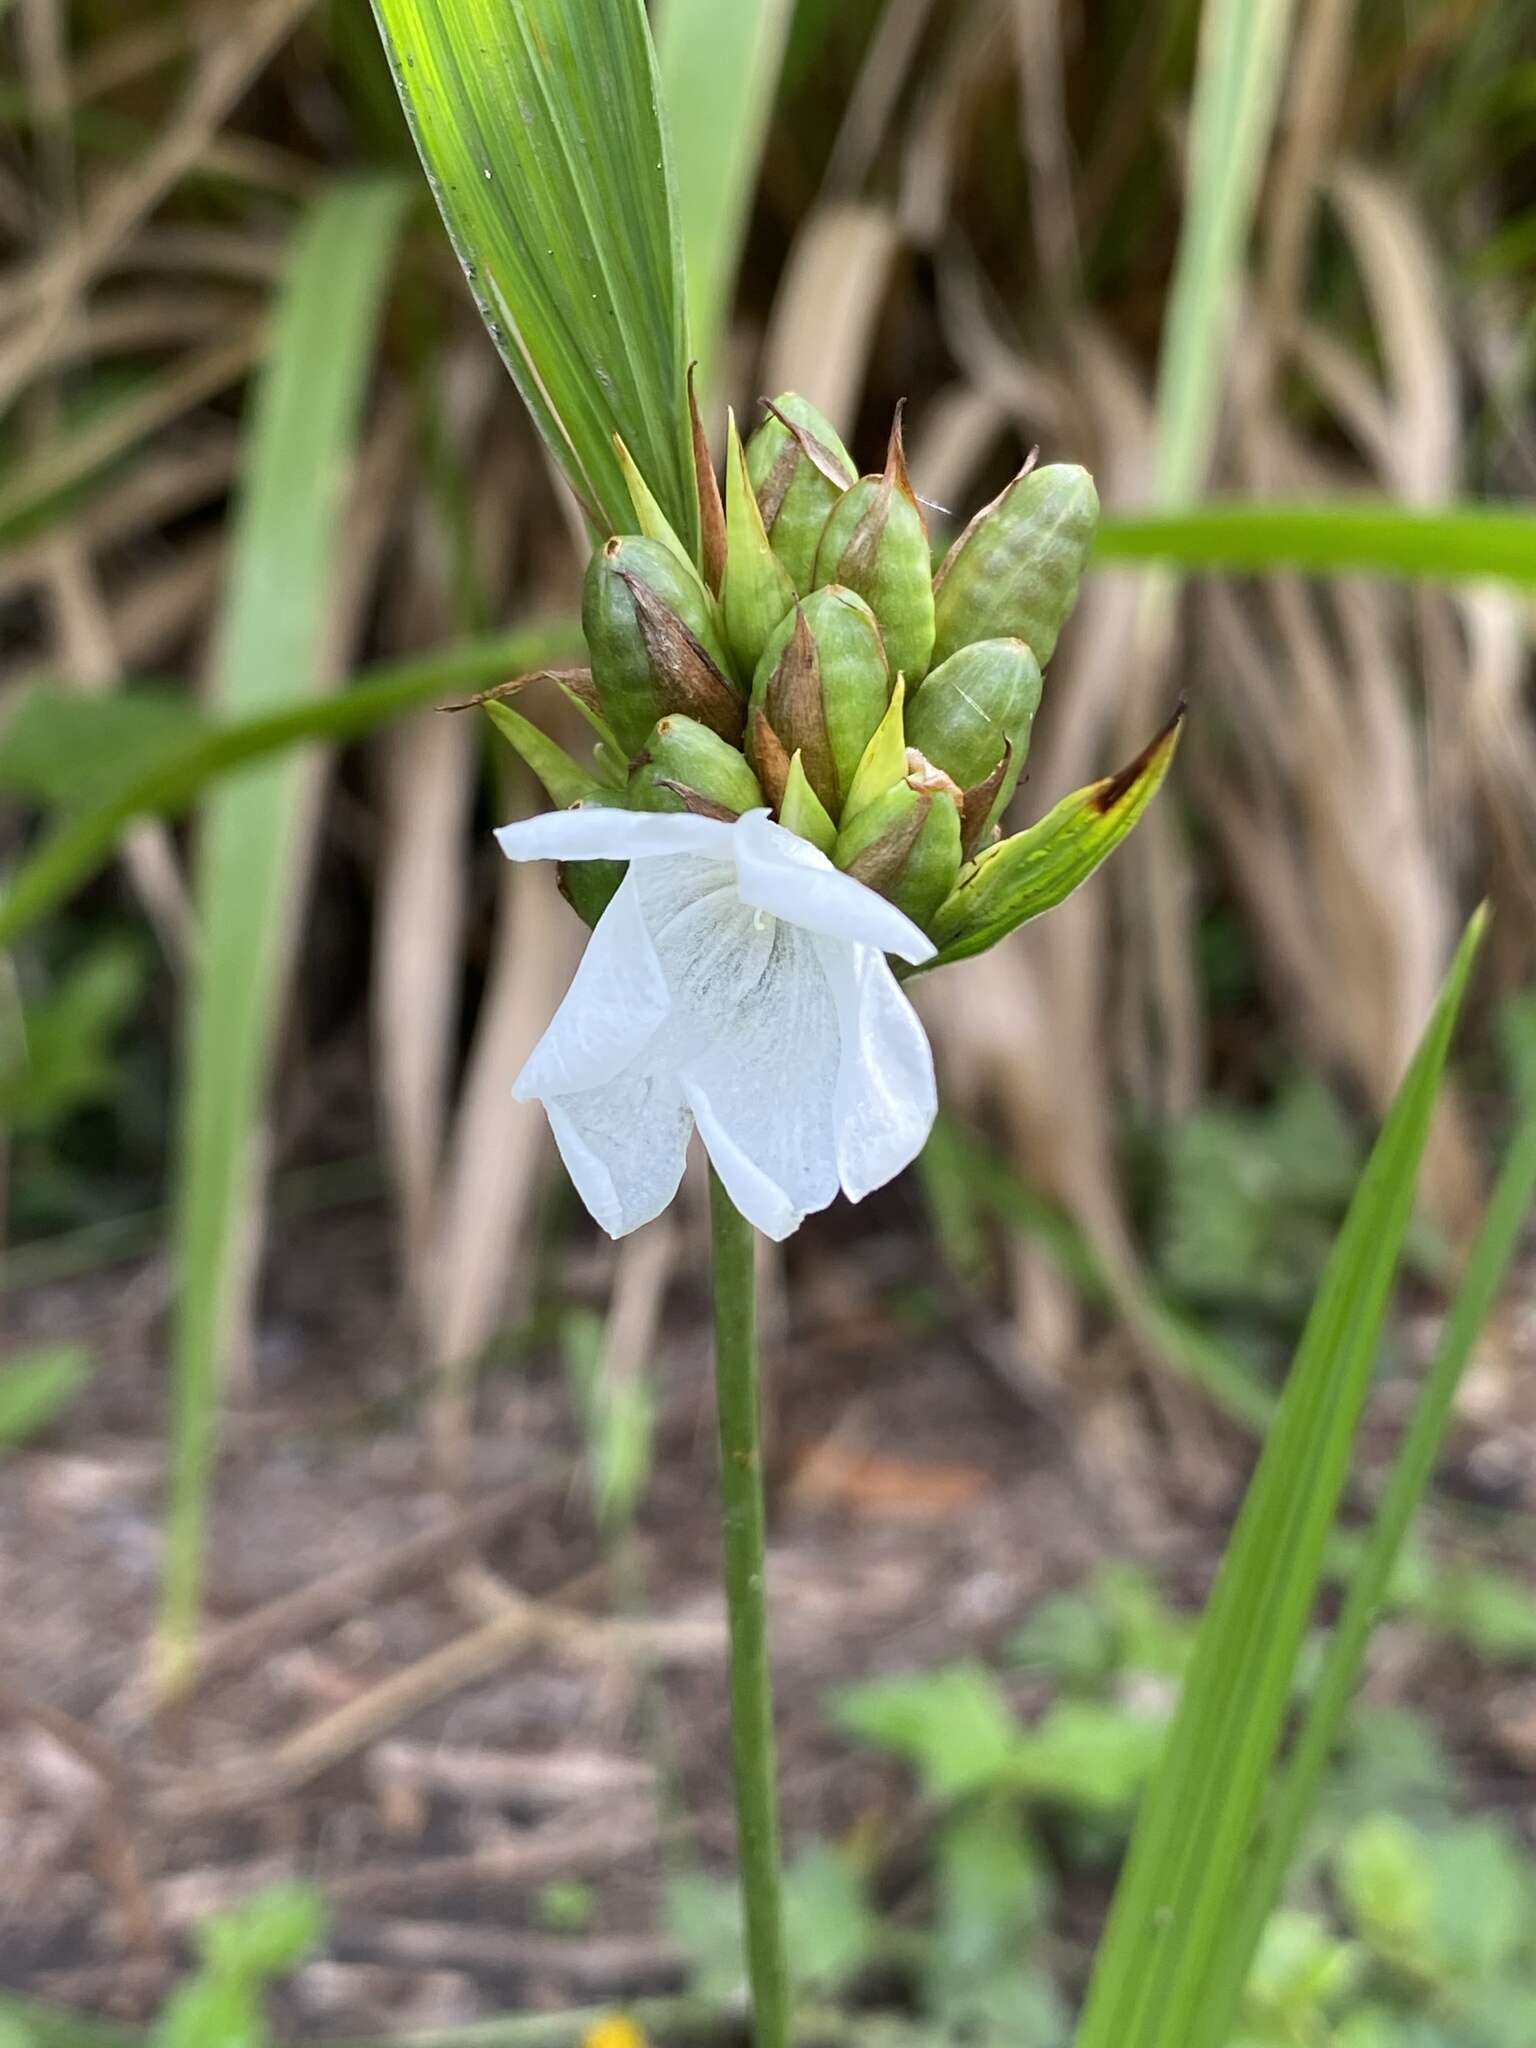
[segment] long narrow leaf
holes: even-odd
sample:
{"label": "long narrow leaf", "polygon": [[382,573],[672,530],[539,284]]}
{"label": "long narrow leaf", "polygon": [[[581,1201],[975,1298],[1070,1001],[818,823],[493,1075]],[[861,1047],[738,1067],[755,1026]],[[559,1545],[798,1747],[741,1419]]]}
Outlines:
{"label": "long narrow leaf", "polygon": [[[300,870],[305,764],[274,761],[217,791],[203,823],[198,865],[199,948],[189,987],[174,1238],[173,1401],[162,1642],[170,1667],[191,1643],[200,1597],[205,1496],[213,1452],[218,1379],[241,1303],[258,1131]],[[320,679],[340,509],[402,196],[394,183],[341,189],[318,202],[303,228],[282,295],[270,358],[259,386],[215,676],[217,702],[226,710],[254,715],[315,691]]]}
{"label": "long narrow leaf", "polygon": [[1077,2048],[1188,2048],[1254,1832],[1369,1383],[1449,1042],[1485,922],[1481,912],[1468,928],[1428,1026],[1365,1170],[1326,1269],[1274,1423],[1208,1607],[1167,1749],[1143,1804],[1089,1992]]}
{"label": "long narrow leaf", "polygon": [[[574,658],[580,640],[577,626],[559,623],[467,642],[434,655],[380,666],[344,693],[213,726],[199,724],[183,738],[168,741],[149,762],[125,754],[128,773],[85,808],[56,826],[0,893],[0,951],[9,947],[105,866],[128,825],[141,816],[177,816],[223,775],[296,747],[355,740],[438,699],[492,685],[511,675]],[[6,748],[0,742],[0,787],[6,786]],[[76,699],[68,697],[61,702],[75,725]],[[99,764],[92,762],[92,781],[103,779]]]}
{"label": "long narrow leaf", "polygon": [[1175,513],[1108,517],[1101,526],[1096,544],[1098,560],[1162,563],[1189,570],[1243,572],[1294,569],[1325,575],[1368,573],[1436,581],[1499,580],[1527,589],[1536,588],[1536,513],[1482,503],[1421,512],[1383,502],[1220,504]]}
{"label": "long narrow leaf", "polygon": [[449,233],[485,321],[543,437],[598,531],[626,530],[630,503],[612,443],[620,434],[679,535],[696,548],[698,519],[686,399],[686,308],[655,62],[642,0],[373,0],[405,111]]}
{"label": "long narrow leaf", "polygon": [[1235,318],[1238,290],[1261,174],[1273,129],[1285,68],[1284,57],[1295,0],[1205,0],[1190,135],[1186,209],[1175,262],[1159,360],[1155,494],[1163,504],[1180,505],[1200,496],[1205,481],[1223,387],[1222,366]]}
{"label": "long narrow leaf", "polygon": [[1188,2048],[1226,2048],[1252,1960],[1314,1806],[1321,1779],[1356,1691],[1370,1636],[1380,1613],[1405,1534],[1432,1475],[1465,1368],[1499,1293],[1536,1195],[1536,1103],[1530,1101],[1510,1145],[1428,1374],[1372,1522],[1368,1542],[1350,1584],[1277,1797],[1265,1816],[1260,1848],[1238,1895]]}
{"label": "long narrow leaf", "polygon": [[672,120],[678,215],[685,261],[690,332],[706,401],[716,384],[722,338],[792,12],[789,0],[664,0],[657,36],[664,101]]}

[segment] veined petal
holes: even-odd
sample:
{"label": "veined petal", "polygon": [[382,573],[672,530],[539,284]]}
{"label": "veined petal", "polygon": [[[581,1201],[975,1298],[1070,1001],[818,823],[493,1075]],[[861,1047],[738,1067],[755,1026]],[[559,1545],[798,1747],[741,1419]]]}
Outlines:
{"label": "veined petal", "polygon": [[671,1013],[671,995],[647,925],[635,871],[631,869],[597,924],[565,996],[513,1086],[514,1099],[550,1098],[606,1084],[622,1073],[644,1050]]}
{"label": "veined petal", "polygon": [[814,942],[837,1009],[840,1033],[840,1057],[835,1096],[835,1150],[840,1183],[850,1200],[858,1201],[901,1171],[922,1149],[937,1113],[937,1093],[931,1052],[921,1021],[880,953],[819,938]]}
{"label": "veined petal", "polygon": [[910,919],[865,885],[838,871],[816,847],[772,822],[765,810],[748,812],[731,827],[741,901],[827,938],[854,942],[890,952],[916,966],[932,957],[935,946]]}
{"label": "veined petal", "polygon": [[808,1213],[828,1205],[839,1189],[834,1115],[842,1054],[838,1012],[814,936],[781,922],[770,925],[771,947],[755,986],[740,1002],[733,1030],[683,1066],[679,1079],[711,1159],[735,1205],[764,1234],[779,1240],[789,1235]]}
{"label": "veined petal", "polygon": [[495,834],[504,854],[513,860],[608,858],[618,860],[636,860],[669,855],[691,854],[714,860],[730,859],[731,822],[686,814],[632,812],[599,804],[585,804],[569,809],[544,813],[499,828]]}
{"label": "veined petal", "polygon": [[643,1058],[602,1086],[545,1098],[545,1108],[560,1154],[585,1206],[608,1235],[619,1238],[655,1217],[670,1203],[682,1178],[693,1119],[669,1061],[654,1064]]}

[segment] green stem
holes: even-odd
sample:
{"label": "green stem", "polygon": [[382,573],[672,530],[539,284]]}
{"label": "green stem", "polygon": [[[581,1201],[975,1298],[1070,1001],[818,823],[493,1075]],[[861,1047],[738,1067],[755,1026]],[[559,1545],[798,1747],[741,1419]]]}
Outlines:
{"label": "green stem", "polygon": [[784,1935],[776,1787],[775,1739],[768,1649],[758,1347],[756,1334],[753,1232],[711,1169],[710,1182],[725,1592],[728,1612],[733,1755],[747,1962],[754,2010],[756,2048],[789,2048],[790,1992]]}

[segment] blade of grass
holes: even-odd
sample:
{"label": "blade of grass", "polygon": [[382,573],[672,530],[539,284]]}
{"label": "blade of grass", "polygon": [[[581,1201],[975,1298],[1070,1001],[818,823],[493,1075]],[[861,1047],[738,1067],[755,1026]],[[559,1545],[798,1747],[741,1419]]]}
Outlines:
{"label": "blade of grass", "polygon": [[701,402],[708,417],[740,253],[793,9],[788,0],[735,0],[727,7],[715,0],[666,0],[658,25],[658,51],[664,102],[671,116],[678,216],[685,262],[690,333],[700,367]]}
{"label": "blade of grass", "polygon": [[1207,0],[1202,12],[1186,184],[1188,196],[1163,331],[1156,405],[1158,427],[1155,495],[1162,504],[1178,505],[1200,496],[1208,470],[1224,383],[1222,368],[1236,311],[1237,289],[1285,72],[1285,55],[1295,0]]}
{"label": "blade of grass", "polygon": [[1525,589],[1536,588],[1536,513],[1498,505],[1474,504],[1422,512],[1383,502],[1349,501],[1338,503],[1214,504],[1176,513],[1107,517],[1096,543],[1099,560],[1163,562],[1182,569],[1258,573],[1276,569],[1296,569],[1325,575],[1367,573],[1434,581],[1497,580]]}
{"label": "blade of grass", "polygon": [[1241,1885],[1187,2048],[1223,2048],[1231,2035],[1252,1959],[1315,1804],[1318,1788],[1356,1691],[1369,1639],[1382,1606],[1405,1535],[1432,1475],[1465,1368],[1496,1301],[1536,1195],[1536,1102],[1529,1101],[1508,1150],[1417,1404],[1373,1518],[1368,1541],[1350,1583],[1278,1794],[1265,1816],[1260,1849]]}
{"label": "blade of grass", "polygon": [[1450,1039],[1486,920],[1480,911],[1468,927],[1423,1037],[1357,1188],[1312,1308],[1281,1403],[1208,1606],[1167,1748],[1142,1807],[1090,1988],[1076,2048],[1188,2048],[1213,1960],[1218,1957],[1241,1864],[1250,1849],[1264,1785],[1274,1761],[1297,1662],[1370,1379]]}
{"label": "blade of grass", "polygon": [[597,530],[625,531],[631,512],[612,437],[620,435],[689,551],[698,545],[698,519],[685,386],[687,348],[685,290],[654,56],[641,0],[373,0],[403,105],[448,231],[488,328],[550,450]]}
{"label": "blade of grass", "polygon": [[[165,1561],[159,1644],[164,1674],[170,1681],[191,1650],[200,1607],[207,1491],[214,1452],[219,1384],[242,1313],[262,1099],[278,1020],[293,899],[301,885],[301,816],[307,793],[303,762],[273,762],[225,786],[212,797],[203,825],[198,870],[200,943],[188,990],[174,1229],[173,1383]],[[258,390],[215,677],[218,702],[230,710],[257,713],[319,688],[340,506],[403,195],[394,183],[339,188],[317,203],[301,232],[277,314],[271,353]]]}
{"label": "blade of grass", "polygon": [[122,786],[56,826],[15,873],[0,898],[0,950],[11,946],[43,917],[101,871],[131,821],[147,815],[174,816],[187,809],[211,783],[239,768],[299,746],[352,741],[445,696],[490,686],[512,675],[572,659],[580,638],[575,624],[557,623],[467,642],[434,655],[379,666],[346,692],[214,726],[205,725],[124,780]]}

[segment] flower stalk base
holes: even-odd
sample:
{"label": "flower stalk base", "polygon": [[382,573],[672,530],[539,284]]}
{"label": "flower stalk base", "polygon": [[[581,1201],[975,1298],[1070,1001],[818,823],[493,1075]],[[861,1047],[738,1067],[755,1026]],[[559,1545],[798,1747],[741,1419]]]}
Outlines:
{"label": "flower stalk base", "polygon": [[754,2018],[754,2048],[790,2048],[790,1990],[784,1932],[776,1779],[776,1748],[769,1663],[765,1574],[765,1519],[761,1447],[759,1356],[756,1329],[753,1231],[711,1169],[710,1188],[725,1591],[728,1617],[732,1734],[740,1868],[745,1912],[745,1946]]}

